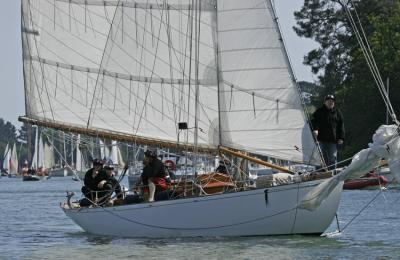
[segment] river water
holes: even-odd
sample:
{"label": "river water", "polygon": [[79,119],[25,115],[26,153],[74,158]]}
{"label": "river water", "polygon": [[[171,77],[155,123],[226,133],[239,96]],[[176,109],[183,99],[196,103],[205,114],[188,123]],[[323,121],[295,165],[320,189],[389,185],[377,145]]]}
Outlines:
{"label": "river water", "polygon": [[337,229],[335,220],[327,231],[328,235],[323,237],[301,236],[281,236],[259,237],[221,238],[138,239],[99,237],[88,234],[66,217],[59,207],[59,203],[65,200],[66,190],[79,192],[81,183],[72,181],[71,177],[55,178],[37,182],[24,182],[20,179],[1,177],[0,185],[0,259],[356,259],[400,259],[400,190],[391,190],[380,192],[376,190],[344,191],[338,213],[340,227],[344,227],[377,195],[376,199],[340,234],[329,234]]}

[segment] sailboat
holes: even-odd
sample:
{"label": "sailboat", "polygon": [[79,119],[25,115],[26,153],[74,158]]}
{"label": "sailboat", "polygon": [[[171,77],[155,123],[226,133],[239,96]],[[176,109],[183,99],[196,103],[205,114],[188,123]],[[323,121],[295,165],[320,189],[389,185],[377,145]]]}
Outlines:
{"label": "sailboat", "polygon": [[9,166],[9,177],[15,177],[19,175],[19,165],[17,152],[16,143],[14,143],[11,153],[10,161]]}
{"label": "sailboat", "polygon": [[[50,153],[50,149],[49,147],[45,148],[45,146],[43,143],[43,139],[41,134],[39,134],[39,129],[37,126],[36,130],[34,148],[34,153],[32,159],[31,168],[32,169],[27,171],[22,177],[23,182],[24,181],[33,181],[46,180],[48,177],[46,173],[46,164],[50,164],[48,161],[50,160],[51,161],[53,157],[48,153]],[[50,156],[50,158],[45,159],[45,155]],[[46,162],[47,159],[47,163]]]}
{"label": "sailboat", "polygon": [[4,153],[3,160],[2,171],[2,175],[7,176],[10,168],[10,163],[11,153],[11,149],[9,148],[9,144],[7,143]]}
{"label": "sailboat", "polygon": [[[137,144],[216,156],[220,153],[272,167],[269,163],[252,158],[251,154],[309,165],[321,165],[321,157],[311,132],[282,38],[272,1],[258,0],[156,1],[118,1],[76,0],[72,1],[24,0],[22,4],[22,29],[26,107],[26,115],[19,118],[23,122],[85,135]],[[376,166],[378,155],[366,156],[384,145],[396,135],[391,127],[377,130],[374,146],[356,155],[351,165],[342,173],[334,176],[330,173],[323,174],[318,178],[302,177],[281,166],[272,166],[293,177],[284,185],[235,186],[222,192],[183,197],[178,199],[117,206],[112,208],[102,207],[79,208],[65,202],[61,207],[65,214],[86,231],[94,234],[138,237],[242,236],[296,234],[322,234],[331,224],[339,205],[344,179]],[[389,154],[379,154],[386,159]]]}

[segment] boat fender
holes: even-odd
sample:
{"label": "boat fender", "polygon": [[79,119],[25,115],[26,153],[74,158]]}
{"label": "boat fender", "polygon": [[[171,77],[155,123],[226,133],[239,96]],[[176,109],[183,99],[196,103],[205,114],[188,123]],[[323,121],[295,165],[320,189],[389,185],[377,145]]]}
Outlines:
{"label": "boat fender", "polygon": [[268,189],[266,189],[265,191],[264,189],[264,194],[265,198],[266,206],[268,206]]}

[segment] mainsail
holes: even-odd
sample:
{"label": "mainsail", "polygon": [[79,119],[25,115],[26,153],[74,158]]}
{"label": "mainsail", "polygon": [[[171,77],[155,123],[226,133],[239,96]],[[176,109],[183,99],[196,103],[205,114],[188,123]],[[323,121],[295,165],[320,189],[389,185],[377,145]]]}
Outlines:
{"label": "mainsail", "polygon": [[[167,1],[149,0],[145,1],[51,0],[22,1],[22,21],[24,68],[27,118],[44,123],[66,125],[89,130],[94,134],[105,131],[152,140],[175,143],[186,143],[215,149],[220,145],[253,153],[296,162],[316,163],[317,150],[304,114],[298,90],[288,62],[271,2],[262,0],[217,0],[195,1],[171,0]],[[189,129],[178,129],[178,122],[186,122]]]}
{"label": "mainsail", "polygon": [[4,153],[3,159],[3,163],[2,167],[4,171],[5,170],[9,171],[10,169],[10,164],[11,152],[11,148],[9,148],[9,144],[7,143]]}
{"label": "mainsail", "polygon": [[44,142],[43,157],[43,167],[46,169],[50,169],[55,166],[54,154],[54,150],[52,146],[51,146],[46,142]]}
{"label": "mainsail", "polygon": [[36,169],[40,166],[38,164],[39,162],[39,148],[38,150],[39,139],[38,134],[39,136],[39,129],[37,126],[35,136],[34,148],[34,151],[32,159],[31,168]]}
{"label": "mainsail", "polygon": [[14,175],[18,175],[19,165],[17,152],[16,143],[14,143],[11,154],[9,166],[9,174]]}

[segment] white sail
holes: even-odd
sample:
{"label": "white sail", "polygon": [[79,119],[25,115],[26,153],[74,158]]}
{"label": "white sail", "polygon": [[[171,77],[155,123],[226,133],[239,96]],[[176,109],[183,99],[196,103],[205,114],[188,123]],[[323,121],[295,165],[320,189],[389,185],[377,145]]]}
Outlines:
{"label": "white sail", "polygon": [[99,140],[100,149],[100,153],[101,159],[106,159],[106,160],[110,159],[110,156],[111,152],[106,142],[106,141]]}
{"label": "white sail", "polygon": [[38,145],[37,147],[38,151],[38,163],[37,167],[39,168],[44,167],[44,159],[45,155],[43,141],[42,135],[40,135]]}
{"label": "white sail", "polygon": [[38,154],[39,150],[38,149],[39,139],[38,134],[39,130],[36,126],[35,140],[34,145],[34,151],[32,159],[31,168],[36,169],[38,168]]}
{"label": "white sail", "polygon": [[118,166],[121,168],[125,166],[125,165],[121,152],[121,150],[117,145],[117,150]]}
{"label": "white sail", "polygon": [[44,145],[43,160],[43,167],[46,169],[51,169],[55,164],[54,158],[54,154],[53,147],[46,143],[45,141]]}
{"label": "white sail", "polygon": [[76,170],[79,172],[85,172],[87,169],[86,165],[85,156],[83,156],[80,146],[81,140],[81,136],[82,135],[78,134],[77,142],[76,155]]}
{"label": "white sail", "polygon": [[4,170],[8,170],[10,169],[9,165],[11,153],[11,151],[9,147],[9,144],[7,143],[4,153],[3,160],[3,164],[2,166]]}
{"label": "white sail", "polygon": [[110,159],[113,163],[113,164],[117,165],[119,164],[118,157],[118,145],[116,141],[114,139],[111,143]]}
{"label": "white sail", "polygon": [[[27,95],[27,117],[52,122],[60,122],[92,129],[109,131],[174,142],[180,141],[215,147],[220,144],[230,147],[292,161],[315,163],[313,156],[317,151],[302,109],[301,103],[274,17],[272,7],[263,0],[217,0],[201,1],[200,12],[194,12],[190,7],[191,1],[173,0],[166,3],[154,0],[135,3],[124,1],[108,1],[107,5],[95,0],[56,1],[39,0],[35,1],[23,1],[23,36],[25,78]],[[183,132],[178,129],[178,122],[187,122],[189,130]],[[196,139],[194,126],[199,130]]]}
{"label": "white sail", "polygon": [[114,163],[112,164],[116,165],[121,168],[122,167],[124,166],[124,163],[120,149],[117,141],[113,140],[111,143],[111,145],[110,160]]}
{"label": "white sail", "polygon": [[[29,117],[51,121],[63,122],[95,129],[104,129],[166,140],[177,141],[177,122],[185,121],[194,127],[194,52],[190,63],[189,53],[185,52],[193,42],[188,42],[188,5],[182,5],[181,1],[169,1],[169,9],[155,1],[150,1],[146,4],[139,4],[134,9],[132,3],[119,6],[114,18],[115,6],[92,0],[87,1],[87,5],[82,1],[43,1],[23,1],[24,50],[30,54],[24,56],[27,86],[27,109]],[[217,119],[217,105],[216,72],[212,24],[212,14],[206,11],[202,16],[202,29],[200,45],[200,56],[199,81],[205,89],[200,93],[202,102],[199,127],[203,129],[200,135],[200,142],[208,144],[210,124]],[[113,19],[113,27],[110,32],[110,20]],[[213,9],[212,5],[206,4],[206,8]],[[135,12],[135,20],[130,17]],[[109,1],[114,4],[119,1]],[[181,6],[186,10],[179,10]],[[186,98],[190,92],[190,99]]]}
{"label": "white sail", "polygon": [[18,173],[19,167],[17,151],[16,144],[14,143],[11,154],[9,168],[9,174],[13,175],[17,175]]}
{"label": "white sail", "polygon": [[218,33],[219,61],[221,73],[220,82],[220,97],[222,144],[226,146],[248,151],[258,154],[263,154],[292,161],[315,162],[312,158],[317,151],[309,126],[306,121],[296,84],[284,49],[273,9],[268,1],[258,0],[218,0]]}

